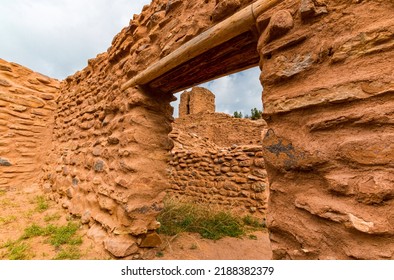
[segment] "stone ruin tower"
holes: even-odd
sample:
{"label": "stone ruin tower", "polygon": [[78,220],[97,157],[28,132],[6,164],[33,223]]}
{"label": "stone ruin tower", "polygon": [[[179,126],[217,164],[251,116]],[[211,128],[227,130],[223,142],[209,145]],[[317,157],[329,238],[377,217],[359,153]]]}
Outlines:
{"label": "stone ruin tower", "polygon": [[205,88],[199,87],[193,87],[191,91],[186,91],[182,93],[180,97],[179,112],[179,118],[184,117],[191,114],[196,114],[202,112],[215,112],[215,96],[212,92]]}

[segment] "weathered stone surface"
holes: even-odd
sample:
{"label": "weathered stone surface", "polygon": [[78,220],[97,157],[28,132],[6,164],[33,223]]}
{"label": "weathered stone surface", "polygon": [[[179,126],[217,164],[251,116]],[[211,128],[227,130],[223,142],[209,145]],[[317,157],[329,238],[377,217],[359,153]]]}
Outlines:
{"label": "weathered stone surface", "polygon": [[[20,187],[29,186],[32,182],[37,180],[37,171],[41,170],[48,150],[42,148],[50,147],[51,135],[51,131],[53,124],[53,110],[47,110],[47,114],[41,118],[29,114],[34,110],[39,110],[48,105],[46,101],[40,98],[42,92],[48,91],[53,92],[53,87],[58,86],[59,82],[53,79],[48,78],[48,83],[44,85],[42,84],[37,85],[33,88],[29,86],[29,80],[34,80],[41,75],[17,64],[0,59],[0,130],[1,134],[0,147],[5,148],[1,150],[0,166],[5,168],[1,168],[0,173],[0,178],[4,178],[2,185],[10,186],[11,185]],[[8,175],[12,173],[12,178]]]}
{"label": "weathered stone surface", "polygon": [[107,238],[104,242],[105,249],[109,251],[110,253],[116,257],[120,258],[129,256],[137,252],[138,252],[138,246],[135,241],[134,242],[131,238],[113,237],[111,238]]}
{"label": "weathered stone surface", "polygon": [[212,14],[212,20],[215,22],[223,20],[223,19],[232,14],[241,6],[241,4],[240,0],[223,0],[219,1],[216,1],[216,6]]}
{"label": "weathered stone surface", "polygon": [[179,118],[185,117],[192,114],[196,114],[204,112],[215,112],[215,95],[207,89],[200,87],[193,87],[190,91],[186,91],[182,93],[180,97],[179,110]]}
{"label": "weathered stone surface", "polygon": [[[266,171],[261,167],[264,167],[263,158],[256,157],[256,152],[262,150],[261,146],[255,145],[247,145],[253,138],[254,134],[246,135],[239,140],[239,144],[243,141],[244,145],[231,145],[230,147],[220,147],[210,141],[214,134],[200,129],[197,133],[186,133],[188,126],[195,126],[205,119],[209,119],[210,126],[222,125],[224,116],[220,114],[208,113],[210,114],[196,114],[183,117],[181,122],[177,119],[170,137],[174,140],[174,147],[171,152],[172,157],[170,163],[169,176],[171,183],[171,193],[188,200],[223,205],[232,205],[231,210],[236,210],[241,213],[250,214],[260,218],[265,215],[266,202],[268,189],[266,187],[267,180]],[[264,124],[258,122],[248,121],[241,122],[237,119],[227,116],[224,128],[226,130],[223,134],[230,138],[232,134],[236,134],[247,131],[255,126],[263,128]],[[250,205],[257,205],[259,210],[251,211]],[[201,130],[205,137],[198,136]],[[255,166],[256,161],[260,166]],[[256,194],[262,194],[261,198]]]}
{"label": "weathered stone surface", "polygon": [[154,233],[147,234],[142,241],[140,245],[141,248],[155,248],[159,247],[162,243],[162,239],[161,238],[158,234],[154,232]]}
{"label": "weathered stone surface", "polygon": [[327,1],[304,0],[300,1],[286,1],[285,5],[293,18],[293,27],[271,41],[267,40],[268,26],[273,17],[268,13],[259,16],[262,34],[259,41],[260,65],[262,72],[260,79],[264,87],[264,116],[270,129],[264,134],[263,153],[270,183],[269,206],[267,219],[274,259],[392,259],[393,244],[390,240],[394,237],[392,213],[394,208],[393,195],[393,151],[392,109],[394,104],[393,93],[393,19],[388,15],[394,12],[392,5],[382,1]]}
{"label": "weathered stone surface", "polygon": [[0,166],[10,166],[12,165],[10,161],[9,160],[4,158],[0,158]]}

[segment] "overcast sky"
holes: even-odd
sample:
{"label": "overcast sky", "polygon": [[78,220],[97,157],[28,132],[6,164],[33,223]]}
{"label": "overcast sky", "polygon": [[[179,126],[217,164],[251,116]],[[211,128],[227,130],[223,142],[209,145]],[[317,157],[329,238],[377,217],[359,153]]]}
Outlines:
{"label": "overcast sky", "polygon": [[[61,80],[86,67],[88,59],[93,58],[98,54],[106,51],[111,44],[113,38],[123,27],[127,26],[134,14],[139,14],[145,4],[149,4],[151,0],[0,0],[0,57],[8,61],[15,62],[41,73]],[[261,86],[259,82],[259,70],[255,68],[247,71],[222,78],[202,85],[211,90],[216,96],[216,107],[217,111],[231,114],[235,111],[240,111],[244,114],[250,114],[250,109],[255,107],[261,110]],[[178,103],[174,101],[175,113],[177,117]]]}

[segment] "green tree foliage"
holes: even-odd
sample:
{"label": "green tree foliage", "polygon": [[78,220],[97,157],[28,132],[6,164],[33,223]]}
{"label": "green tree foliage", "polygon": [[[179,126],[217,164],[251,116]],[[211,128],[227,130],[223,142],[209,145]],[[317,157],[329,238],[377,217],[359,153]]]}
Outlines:
{"label": "green tree foliage", "polygon": [[251,110],[251,119],[254,120],[261,119],[262,117],[262,111],[257,109],[258,108],[254,108],[252,109]]}
{"label": "green tree foliage", "polygon": [[249,118],[253,120],[261,119],[262,117],[262,111],[257,109],[258,108],[253,108],[252,110],[251,108],[251,113],[250,117],[247,113],[244,117],[242,114],[242,112],[235,111],[233,115],[236,118]]}
{"label": "green tree foliage", "polygon": [[242,112],[235,111],[233,116],[236,118],[242,118],[243,117]]}

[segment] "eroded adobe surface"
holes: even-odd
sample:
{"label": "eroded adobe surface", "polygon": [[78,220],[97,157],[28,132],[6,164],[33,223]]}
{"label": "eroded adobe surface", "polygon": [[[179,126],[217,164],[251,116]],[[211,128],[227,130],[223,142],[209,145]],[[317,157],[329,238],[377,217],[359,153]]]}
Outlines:
{"label": "eroded adobe surface", "polygon": [[174,128],[179,128],[183,131],[190,133],[194,133],[200,136],[208,139],[220,147],[229,147],[234,144],[237,145],[261,145],[262,141],[261,134],[267,127],[266,122],[262,119],[253,121],[249,119],[231,117],[230,115],[223,113],[198,113],[175,119],[174,124]]}
{"label": "eroded adobe surface", "polygon": [[[168,170],[170,182],[170,193],[178,197],[196,202],[201,202],[221,206],[242,215],[252,215],[258,218],[265,218],[267,206],[268,188],[267,174],[265,169],[262,148],[261,144],[248,144],[249,137],[254,142],[253,135],[249,135],[242,139],[244,143],[225,145],[220,146],[212,141],[209,134],[202,136],[192,132],[188,132],[185,127],[176,121],[170,134],[170,138],[174,141],[174,148],[170,151],[171,159]],[[255,122],[248,120],[241,121],[228,115],[216,113],[208,113],[209,125],[214,127],[222,124],[222,139],[234,134],[238,135],[240,131],[256,127]],[[205,126],[200,120],[207,120],[206,114],[191,115],[183,120],[198,127]],[[225,115],[227,123],[223,123]],[[232,126],[234,121],[236,127]]]}
{"label": "eroded adobe surface", "polygon": [[4,60],[0,59],[0,171],[0,188],[10,189],[11,188],[21,189],[38,180],[38,175],[41,170],[43,161],[45,161],[45,147],[49,145],[51,132],[53,125],[53,117],[56,106],[55,98],[58,96],[59,81],[47,77],[15,63],[10,63]]}
{"label": "eroded adobe surface", "polygon": [[199,87],[194,87],[189,91],[185,91],[181,94],[180,98],[179,109],[179,117],[183,117],[194,114],[200,113],[215,112],[215,96],[212,92],[205,88]]}
{"label": "eroded adobe surface", "polygon": [[394,22],[392,17],[394,6],[392,1],[303,1],[287,1],[276,8],[274,13],[260,16],[258,20],[263,32],[259,42],[262,72],[261,79],[265,90],[263,94],[265,117],[270,128],[266,134],[263,143],[270,184],[269,226],[274,258],[311,259],[393,259],[394,213],[394,131],[393,127],[394,107],[394,51]]}

